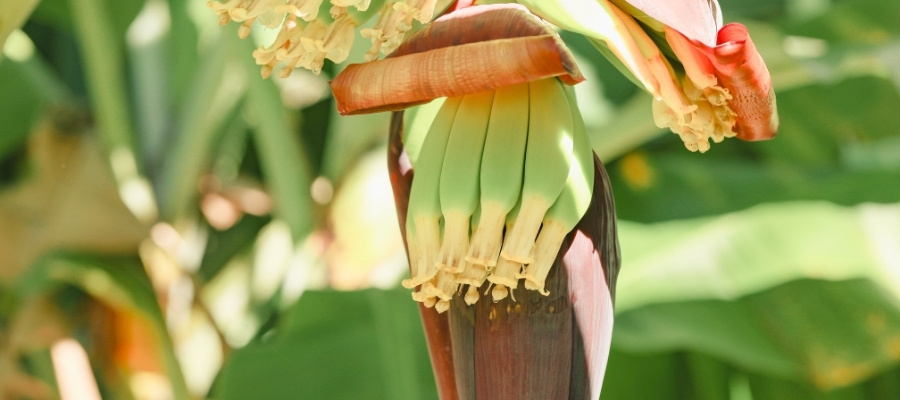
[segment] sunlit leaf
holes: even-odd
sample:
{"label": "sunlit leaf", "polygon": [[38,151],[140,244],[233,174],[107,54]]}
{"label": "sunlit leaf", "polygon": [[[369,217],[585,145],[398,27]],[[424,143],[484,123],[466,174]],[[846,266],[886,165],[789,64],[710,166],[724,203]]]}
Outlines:
{"label": "sunlit leaf", "polygon": [[[674,302],[643,307],[617,314],[613,346],[620,351],[633,354],[683,352],[706,354],[744,371],[793,382],[796,386],[826,390],[859,383],[896,364],[900,355],[896,348],[900,332],[900,312],[894,307],[896,296],[882,289],[874,282],[862,279],[836,282],[806,279],[787,283],[735,300],[705,300]],[[614,371],[618,365],[612,361],[609,370]]]}
{"label": "sunlit leaf", "polygon": [[[646,152],[633,152],[620,159],[610,169],[616,188],[617,211],[621,218],[634,221],[647,222],[712,215],[742,210],[764,202],[804,200],[823,200],[847,206],[865,202],[889,203],[900,199],[900,185],[894,185],[900,177],[895,169],[890,168],[892,158],[883,154],[881,164],[868,148],[854,147],[854,153],[848,152],[848,161],[852,153],[854,168],[824,167],[805,167],[783,162],[765,163],[731,159],[730,152],[722,157],[697,157],[681,152],[674,154],[657,154]],[[730,143],[724,143],[715,150],[729,151],[738,149]]]}
{"label": "sunlit leaf", "polygon": [[886,79],[870,76],[851,78],[832,84],[808,86],[779,93],[778,104],[782,111],[781,116],[782,131],[787,134],[779,136],[778,142],[759,143],[759,149],[786,162],[813,165],[833,165],[840,157],[842,144],[859,141],[864,142],[897,134],[896,127],[900,126],[900,116],[895,105],[900,104],[900,94],[892,83]]}
{"label": "sunlit leaf", "polygon": [[811,278],[839,280],[857,278],[866,278],[881,282],[889,289],[896,291],[900,284],[893,272],[896,243],[900,243],[900,209],[896,204],[843,207],[823,202],[794,202],[762,205],[742,211],[719,216],[648,224],[620,223],[620,231],[624,262],[618,284],[617,311],[622,312],[640,306],[665,302],[707,299],[733,299],[796,279]]}
{"label": "sunlit leaf", "polygon": [[286,399],[420,399],[437,398],[421,326],[414,302],[409,301],[407,292],[403,290],[381,291],[367,290],[356,292],[307,292],[276,329],[274,337],[235,352],[223,370],[215,396],[224,400],[258,398],[275,400]]}
{"label": "sunlit leaf", "polygon": [[856,43],[877,44],[895,40],[900,36],[900,26],[896,23],[900,18],[900,3],[892,1],[876,0],[857,0],[840,2],[829,9],[824,15],[801,24],[791,24],[786,27],[789,33],[796,35],[820,38],[837,43]]}

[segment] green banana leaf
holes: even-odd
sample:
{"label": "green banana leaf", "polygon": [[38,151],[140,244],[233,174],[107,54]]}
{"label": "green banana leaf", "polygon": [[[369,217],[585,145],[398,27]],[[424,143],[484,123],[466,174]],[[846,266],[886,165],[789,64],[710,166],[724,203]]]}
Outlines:
{"label": "green banana leaf", "polygon": [[224,367],[214,394],[223,400],[256,398],[265,399],[423,399],[436,398],[436,392],[417,308],[405,289],[345,292],[325,291],[307,292],[279,324],[272,336],[235,352]]}
{"label": "green banana leaf", "polygon": [[[619,280],[613,352],[604,386],[604,399],[735,398],[733,393],[786,390],[820,397],[826,390],[858,385],[896,367],[900,352],[900,307],[896,269],[900,239],[900,204],[847,207],[817,202],[772,203],[716,217],[646,224],[623,221],[620,226],[624,264]],[[352,398],[366,392],[365,398],[416,398],[431,393],[431,380],[415,309],[404,291],[308,292],[269,338],[237,351],[224,369],[218,389],[223,398],[244,398],[252,393],[269,398]],[[351,376],[353,385],[337,382]]]}

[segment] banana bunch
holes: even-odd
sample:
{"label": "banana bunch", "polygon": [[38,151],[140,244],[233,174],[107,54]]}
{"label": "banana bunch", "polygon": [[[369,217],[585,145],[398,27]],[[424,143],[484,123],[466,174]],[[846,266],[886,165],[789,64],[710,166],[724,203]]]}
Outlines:
{"label": "banana bunch", "polygon": [[446,311],[454,294],[462,292],[462,286],[468,286],[464,299],[469,305],[477,302],[484,283],[495,301],[510,296],[522,278],[526,289],[537,290],[545,295],[544,282],[556,258],[563,240],[585,213],[591,200],[594,175],[593,154],[572,89],[555,78],[548,78],[447,99],[427,132],[416,165],[410,194],[406,229],[412,276],[402,284],[409,289],[419,287],[412,298],[441,312]]}

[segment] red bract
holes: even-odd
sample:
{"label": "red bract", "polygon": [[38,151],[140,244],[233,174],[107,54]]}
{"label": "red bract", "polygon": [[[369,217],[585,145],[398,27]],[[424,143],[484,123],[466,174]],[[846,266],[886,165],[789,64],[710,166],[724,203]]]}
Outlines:
{"label": "red bract", "polygon": [[[733,130],[740,139],[753,141],[772,139],[776,134],[779,124],[771,78],[764,61],[752,41],[746,27],[738,23],[731,23],[719,28],[721,17],[717,1],[673,0],[662,2],[648,2],[632,0],[613,0],[638,19],[655,29],[664,28],[667,35],[675,33],[691,44],[710,65],[705,66],[713,69],[719,85],[727,89],[732,97],[728,104],[736,116]],[[679,60],[684,64],[702,61],[692,58]]]}
{"label": "red bract", "polygon": [[751,141],[771,139],[776,135],[779,123],[776,107],[776,101],[770,75],[764,61],[753,43],[745,26],[738,23],[729,23],[718,31],[716,47],[710,48],[700,43],[694,42],[697,47],[701,49],[711,62],[721,85],[729,90],[733,97],[731,106],[737,115],[735,129],[738,138]]}

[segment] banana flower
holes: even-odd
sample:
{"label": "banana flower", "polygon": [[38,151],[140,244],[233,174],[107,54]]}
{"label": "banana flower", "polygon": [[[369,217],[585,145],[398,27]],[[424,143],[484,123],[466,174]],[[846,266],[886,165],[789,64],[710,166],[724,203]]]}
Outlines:
{"label": "banana flower", "polygon": [[319,75],[326,58],[338,63],[345,61],[355,40],[357,28],[379,15],[374,27],[360,30],[360,35],[371,40],[372,46],[366,56],[367,61],[375,59],[379,53],[388,54],[398,46],[415,21],[426,23],[432,19],[438,0],[402,0],[396,1],[368,0],[227,0],[223,2],[208,0],[207,6],[217,13],[220,25],[225,25],[232,21],[241,23],[237,34],[242,38],[248,37],[255,22],[259,22],[263,27],[279,30],[272,44],[258,48],[253,54],[264,78],[268,78],[278,65],[283,65],[278,74],[283,78],[289,76],[295,68],[305,68]]}
{"label": "banana flower", "polygon": [[[612,53],[611,61],[618,62],[654,97],[653,110],[654,120],[659,127],[668,127],[682,139],[689,150],[704,152],[710,148],[709,139],[720,143],[724,138],[735,137],[745,140],[764,140],[774,138],[779,124],[774,93],[768,69],[754,45],[745,26],[734,22],[723,26],[717,0],[676,0],[661,2],[651,2],[631,0],[519,0],[537,14],[564,29],[583,34],[594,41],[595,45]],[[659,46],[667,44],[677,58],[669,59]],[[654,42],[653,36],[663,39]]]}
{"label": "banana flower", "polygon": [[[472,163],[455,160],[435,169],[428,159],[413,166],[403,143],[403,109],[448,97],[432,126],[452,124],[441,132],[449,155],[455,138],[466,136],[454,133],[458,121],[471,126],[473,117],[482,119],[481,138],[475,146],[487,155],[484,126],[495,123],[487,117],[501,112],[496,100],[506,88],[525,85],[530,100],[525,126],[534,126],[540,100],[533,96],[537,87],[563,88],[585,79],[559,36],[534,14],[559,27],[585,35],[653,97],[653,117],[658,126],[671,128],[691,151],[707,152],[711,144],[732,136],[747,140],[768,140],[776,135],[778,120],[770,76],[744,25],[722,23],[716,0],[676,0],[665,2],[626,0],[519,0],[517,4],[462,7],[473,2],[459,0],[454,10],[409,36],[414,21],[428,23],[439,8],[435,0],[378,1],[374,0],[231,0],[208,3],[223,23],[242,22],[238,35],[245,37],[254,21],[280,30],[274,42],[253,52],[265,78],[280,64],[283,78],[299,66],[319,73],[325,59],[346,61],[358,27],[379,13],[375,25],[358,33],[373,42],[363,64],[351,64],[330,83],[341,115],[393,111],[388,159],[401,230],[406,239],[412,277],[404,282],[418,302],[441,398],[598,398],[605,369],[612,331],[614,287],[620,263],[612,192],[604,168],[589,149],[588,165],[574,161],[584,128],[571,89],[558,90],[555,103],[566,103],[560,118],[569,122],[547,149],[564,153],[559,186],[580,178],[587,198],[570,193],[571,209],[556,214],[570,216],[570,224],[548,219],[555,209],[554,199],[526,202],[529,161],[542,157],[523,156],[525,181],[518,204],[486,219],[485,203],[441,216],[445,202],[444,172],[471,168]],[[460,252],[484,227],[487,219],[504,242],[500,257],[471,259]],[[434,217],[413,218],[408,212],[416,204],[416,182],[440,180],[440,204]],[[494,302],[478,301],[481,292],[490,292]],[[465,106],[469,98],[481,98],[477,106]],[[480,151],[474,158],[476,173],[482,161]],[[520,220],[530,221],[530,228],[519,229]],[[522,278],[526,290],[513,293]],[[526,238],[508,246],[511,236]],[[508,125],[522,124],[510,117]]]}
{"label": "banana flower", "polygon": [[[502,286],[482,279],[470,284],[470,293],[464,296],[451,295],[436,304],[423,294],[428,283],[414,282],[409,286],[422,284],[413,296],[418,302],[441,399],[474,398],[598,398],[611,340],[613,288],[620,261],[612,194],[605,171],[589,149],[591,185],[585,212],[579,214],[574,227],[563,232],[562,243],[553,250],[552,265],[543,281],[512,296],[513,285],[499,295],[493,290],[494,301],[472,301],[471,293]],[[549,79],[571,85],[584,80],[573,58],[556,33],[524,7],[513,4],[465,7],[439,18],[423,30],[412,35],[384,60],[350,65],[330,83],[341,115],[393,111],[388,163],[402,233],[409,234],[407,218],[414,178],[421,180],[430,161],[421,159],[413,167],[404,148],[402,109],[443,97],[464,98]],[[415,268],[414,242],[408,242],[411,268]],[[440,281],[443,270],[434,279]]]}

